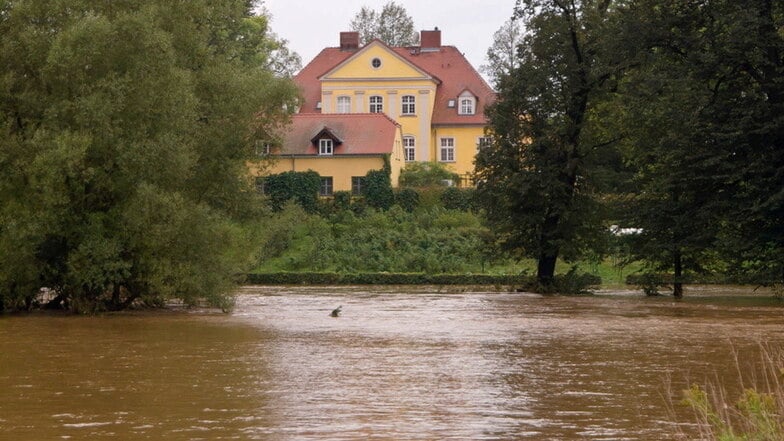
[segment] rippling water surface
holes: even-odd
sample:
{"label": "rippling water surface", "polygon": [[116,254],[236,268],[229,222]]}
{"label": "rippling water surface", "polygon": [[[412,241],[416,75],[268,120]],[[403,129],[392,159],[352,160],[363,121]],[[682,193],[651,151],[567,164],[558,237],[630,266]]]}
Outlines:
{"label": "rippling water surface", "polygon": [[[717,375],[731,385],[736,377],[734,352],[741,355],[743,368],[753,368],[759,341],[782,346],[783,307],[767,298],[724,290],[694,293],[685,301],[617,293],[586,297],[546,297],[524,293],[440,292],[434,288],[248,287],[241,291],[235,313],[137,313],[100,317],[14,316],[0,318],[0,439],[102,439],[421,440],[649,440],[672,439],[678,430],[690,431],[689,425],[674,426],[670,402],[680,421],[688,421],[687,413],[676,404],[688,383]],[[344,310],[338,319],[328,315],[339,304]]]}

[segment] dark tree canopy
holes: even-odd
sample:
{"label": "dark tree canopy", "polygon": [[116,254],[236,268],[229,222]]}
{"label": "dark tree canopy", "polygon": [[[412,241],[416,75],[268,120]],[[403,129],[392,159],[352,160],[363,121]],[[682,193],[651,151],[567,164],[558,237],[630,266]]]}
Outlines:
{"label": "dark tree canopy", "polygon": [[648,55],[644,69],[639,69],[622,88],[626,112],[622,124],[630,127],[629,154],[636,167],[635,184],[639,189],[627,214],[628,222],[643,228],[643,234],[636,238],[635,257],[649,261],[653,270],[672,272],[676,278],[675,295],[683,293],[679,279],[693,273],[714,270],[718,259],[722,271],[743,275],[759,282],[784,281],[784,197],[784,155],[781,147],[784,142],[784,36],[780,30],[784,21],[784,9],[780,3],[763,0],[744,2],[714,1],[684,6],[681,2],[640,0],[635,5],[638,23],[625,34],[633,34]]}
{"label": "dark tree canopy", "polygon": [[675,297],[683,295],[683,282],[694,274],[718,272],[761,284],[784,283],[784,110],[784,4],[767,0],[688,2],[674,0],[584,1],[527,0],[518,2],[518,16],[527,31],[517,49],[520,65],[499,77],[499,100],[489,111],[494,147],[482,150],[477,159],[478,189],[494,230],[506,248],[539,260],[539,281],[550,279],[555,257],[571,258],[598,249],[597,233],[611,222],[641,231],[629,238],[629,259],[645,262],[648,272],[671,279]]}
{"label": "dark tree canopy", "polygon": [[290,82],[276,76],[268,67],[270,42],[265,17],[253,16],[251,2],[228,0],[175,3],[157,0],[119,2],[17,0],[0,2],[0,232],[0,308],[31,308],[40,288],[47,287],[56,295],[50,305],[80,311],[123,308],[139,300],[154,305],[176,298],[191,304],[203,299],[225,308],[231,301],[225,294],[252,255],[239,220],[247,213],[255,198],[245,164],[252,153],[253,139],[262,138],[287,117],[283,104],[293,108],[294,88]]}
{"label": "dark tree canopy", "polygon": [[481,151],[476,162],[479,198],[484,204],[489,221],[505,246],[517,255],[531,257],[538,260],[537,278],[544,286],[553,282],[556,261],[560,256],[571,261],[597,246],[602,230],[596,173],[605,153],[613,144],[614,135],[603,133],[596,114],[607,88],[622,69],[624,61],[614,49],[607,46],[607,36],[612,34],[613,19],[608,3],[541,1],[519,2],[517,13],[527,31],[518,50],[520,64],[499,82],[499,99],[488,111],[494,145]]}

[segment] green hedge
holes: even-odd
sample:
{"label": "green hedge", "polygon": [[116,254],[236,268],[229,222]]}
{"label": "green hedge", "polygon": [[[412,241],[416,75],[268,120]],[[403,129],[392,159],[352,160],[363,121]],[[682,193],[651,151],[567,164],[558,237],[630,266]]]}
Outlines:
{"label": "green hedge", "polygon": [[504,276],[465,274],[434,274],[412,273],[363,273],[291,272],[279,272],[277,273],[256,273],[247,275],[247,282],[253,284],[268,284],[273,285],[282,284],[345,285],[370,285],[374,284],[385,285],[521,285],[531,281],[531,276]]}
{"label": "green hedge", "polygon": [[[350,274],[338,273],[304,272],[280,272],[276,273],[258,273],[248,274],[246,280],[248,284],[271,285],[423,285],[473,285],[496,286],[513,286],[525,290],[538,291],[535,277],[523,275],[452,274],[395,273],[354,273]],[[595,276],[581,275],[581,280],[590,285],[597,285],[601,284],[601,279]],[[558,284],[559,277],[555,277]]]}

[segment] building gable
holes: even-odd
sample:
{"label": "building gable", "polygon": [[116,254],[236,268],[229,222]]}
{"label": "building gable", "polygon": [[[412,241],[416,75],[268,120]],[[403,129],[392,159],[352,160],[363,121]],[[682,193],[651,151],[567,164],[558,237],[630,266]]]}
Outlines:
{"label": "building gable", "polygon": [[379,40],[374,40],[318,78],[324,82],[332,81],[361,80],[374,80],[378,79],[389,80],[428,80],[439,83],[440,81],[399,54]]}

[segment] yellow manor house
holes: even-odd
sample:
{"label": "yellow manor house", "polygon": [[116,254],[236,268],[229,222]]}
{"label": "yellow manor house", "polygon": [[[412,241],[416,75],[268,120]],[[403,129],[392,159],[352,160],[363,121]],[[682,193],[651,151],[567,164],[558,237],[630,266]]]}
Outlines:
{"label": "yellow manor house", "polygon": [[304,99],[290,129],[285,133],[280,149],[269,153],[275,159],[267,173],[314,170],[322,176],[322,195],[329,195],[333,191],[358,191],[359,178],[369,170],[383,168],[385,156],[392,170],[392,184],[396,186],[400,171],[409,161],[442,162],[461,176],[461,185],[469,185],[476,152],[485,143],[484,130],[486,123],[483,109],[495,99],[495,93],[455,46],[441,46],[441,30],[421,31],[420,45],[411,47],[391,47],[377,39],[360,48],[358,32],[340,32],[340,46],[324,49],[294,77]]}

